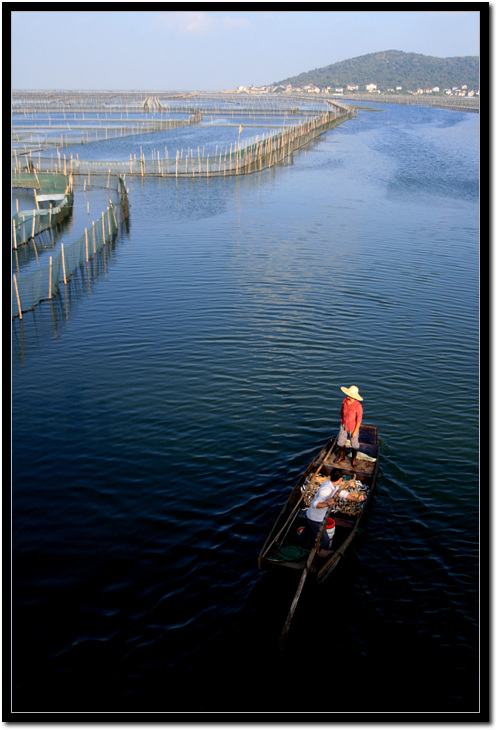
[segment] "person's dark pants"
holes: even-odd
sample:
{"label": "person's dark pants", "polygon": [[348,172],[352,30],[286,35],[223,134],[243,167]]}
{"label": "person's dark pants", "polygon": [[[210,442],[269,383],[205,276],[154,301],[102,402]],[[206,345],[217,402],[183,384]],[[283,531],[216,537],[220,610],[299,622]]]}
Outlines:
{"label": "person's dark pants", "polygon": [[[322,525],[322,521],[313,521],[306,517],[306,530],[303,531],[302,536],[305,537],[308,533],[309,529],[313,531],[315,535],[317,535]],[[329,538],[325,529],[323,532],[323,535],[321,539],[321,543],[320,547],[323,549],[330,549],[332,544]]]}

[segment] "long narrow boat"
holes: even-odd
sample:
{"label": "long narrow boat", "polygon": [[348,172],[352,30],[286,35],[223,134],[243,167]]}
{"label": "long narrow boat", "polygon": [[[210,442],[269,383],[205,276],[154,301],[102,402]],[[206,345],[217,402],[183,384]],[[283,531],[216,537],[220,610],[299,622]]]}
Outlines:
{"label": "long narrow boat", "polygon": [[[336,567],[350,545],[359,532],[367,514],[375,488],[378,469],[378,436],[376,426],[361,425],[359,435],[360,448],[356,460],[356,466],[352,467],[350,455],[346,453],[344,460],[334,464],[338,451],[335,437],[331,438],[320,451],[298,480],[276,521],[259,555],[258,564],[260,569],[299,571],[303,573],[281,637],[286,635],[305,581],[309,575],[319,582],[326,580]],[[346,485],[330,506],[320,532],[307,543],[300,535],[299,528],[306,525],[306,511],[320,485],[328,478],[335,468],[345,476]],[[334,533],[331,552],[324,556],[320,550],[321,537],[328,525],[330,517],[334,522]],[[360,495],[362,501],[356,501]]]}

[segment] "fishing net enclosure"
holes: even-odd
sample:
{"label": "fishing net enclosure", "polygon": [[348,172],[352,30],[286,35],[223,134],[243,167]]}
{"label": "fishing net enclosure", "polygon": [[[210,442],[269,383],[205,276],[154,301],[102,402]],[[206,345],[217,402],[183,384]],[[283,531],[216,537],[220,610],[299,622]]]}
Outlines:
{"label": "fishing net enclosure", "polygon": [[[79,266],[87,262],[96,255],[108,241],[112,241],[119,227],[114,204],[109,201],[109,206],[99,219],[93,223],[91,227],[85,228],[84,232],[76,241],[65,247],[62,243],[60,253],[50,256],[49,264],[30,274],[19,275],[13,274],[12,281],[12,297],[11,310],[12,318],[22,316],[22,312],[32,309],[41,301],[52,298],[58,291],[61,283],[66,283]],[[124,178],[119,177],[117,184],[117,191],[122,202],[126,205],[127,197],[127,192]]]}
{"label": "fishing net enclosure", "polygon": [[[15,212],[12,218],[12,245],[13,255],[24,244],[30,244],[46,230],[53,244],[52,231],[69,216],[74,203],[73,181],[77,176],[105,180],[116,179],[120,202],[126,211],[128,207],[124,176],[184,178],[242,175],[258,172],[284,162],[295,151],[325,132],[355,115],[356,111],[333,101],[317,104],[312,100],[297,104],[295,100],[205,97],[194,94],[163,95],[126,92],[15,92],[12,101],[12,188],[32,189],[34,196],[34,208]],[[118,227],[114,203],[110,203],[99,219],[74,242],[53,252],[49,263],[30,273],[19,271],[12,275],[12,317],[20,316],[43,300],[52,298],[81,264],[93,257],[115,234]],[[126,147],[121,159],[80,160],[78,151],[64,149],[70,144],[83,145],[87,142],[196,126],[202,136],[201,128],[208,114],[211,126],[236,128],[231,134],[231,144],[206,153],[203,148],[169,151],[166,145],[162,154],[154,150],[150,156],[132,151],[135,147]],[[242,124],[259,127],[265,119],[263,136],[240,143]]]}
{"label": "fishing net enclosure", "polygon": [[[73,193],[70,175],[57,173],[30,173],[13,171],[12,176],[12,188],[20,188],[33,189],[36,205],[43,204],[48,204],[48,208],[36,208],[32,210],[19,211],[13,216],[12,223],[13,228],[12,235],[12,249],[21,245],[38,234],[55,226],[68,216],[73,202]],[[40,197],[36,192],[40,191]]]}
{"label": "fishing net enclosure", "polygon": [[[16,168],[25,165],[35,165],[39,169],[83,175],[89,172],[97,174],[111,173],[143,176],[150,175],[169,177],[223,176],[253,173],[280,163],[294,151],[329,129],[357,114],[354,110],[334,100],[294,99],[274,96],[266,98],[235,95],[162,94],[143,92],[78,92],[16,92],[13,96],[13,162]],[[182,127],[197,127],[199,145],[194,149],[155,152],[147,160],[144,154],[130,151],[129,156],[104,162],[100,160],[81,160],[76,152],[65,154],[67,146],[176,129]],[[207,153],[201,148],[202,130],[211,125],[249,129],[254,126],[264,126],[267,131],[259,138],[240,143],[240,138],[219,151]]]}

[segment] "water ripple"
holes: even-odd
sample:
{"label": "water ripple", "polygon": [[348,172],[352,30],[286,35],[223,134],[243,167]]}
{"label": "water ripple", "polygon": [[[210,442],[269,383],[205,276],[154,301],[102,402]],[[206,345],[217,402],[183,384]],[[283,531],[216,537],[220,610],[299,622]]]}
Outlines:
{"label": "water ripple", "polygon": [[[24,709],[72,709],[82,686],[97,710],[155,710],[158,696],[168,706],[186,685],[200,687],[191,708],[218,710],[219,686],[223,686],[223,709],[253,696],[274,712],[278,696],[294,711],[309,710],[301,693],[290,693],[282,681],[302,671],[318,606],[332,626],[332,655],[342,657],[344,676],[370,676],[362,691],[365,711],[384,710],[384,677],[389,676],[388,710],[409,709],[421,662],[425,672],[421,709],[464,711],[473,703],[477,667],[479,490],[478,447],[478,205],[474,198],[474,139],[456,153],[453,134],[460,127],[473,136],[478,128],[454,111],[447,139],[431,123],[449,119],[444,111],[400,107],[389,110],[390,128],[383,114],[364,114],[322,138],[311,150],[295,155],[292,164],[245,179],[129,181],[131,205],[130,231],[121,231],[110,265],[82,287],[73,280],[67,301],[45,303],[13,326],[13,558],[17,696]],[[367,529],[333,580],[318,591],[307,585],[296,615],[289,652],[282,660],[272,648],[296,587],[258,575],[256,555],[302,469],[338,426],[342,385],[358,384],[364,397],[364,420],[379,426],[380,476]],[[254,663],[280,678],[261,688],[259,671],[252,678],[247,667]],[[357,706],[357,695],[345,687],[342,698],[347,708]]]}

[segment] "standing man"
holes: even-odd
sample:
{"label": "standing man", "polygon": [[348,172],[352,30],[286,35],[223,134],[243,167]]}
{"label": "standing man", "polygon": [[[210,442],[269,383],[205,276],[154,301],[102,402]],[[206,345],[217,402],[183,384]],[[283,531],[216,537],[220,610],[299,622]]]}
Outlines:
{"label": "standing man", "polygon": [[363,399],[360,395],[357,386],[353,385],[349,388],[341,387],[341,389],[346,395],[343,401],[340,414],[341,418],[339,433],[337,439],[337,444],[339,448],[339,455],[335,458],[334,463],[339,463],[345,459],[345,449],[347,438],[351,440],[352,454],[351,464],[353,468],[357,466],[356,458],[359,447],[359,441],[358,437],[363,415],[363,409],[360,403]]}

